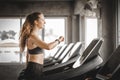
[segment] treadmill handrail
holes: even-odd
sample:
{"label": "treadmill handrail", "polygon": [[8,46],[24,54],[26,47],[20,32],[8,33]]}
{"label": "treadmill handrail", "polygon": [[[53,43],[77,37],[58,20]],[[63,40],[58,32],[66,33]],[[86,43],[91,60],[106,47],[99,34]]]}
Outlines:
{"label": "treadmill handrail", "polygon": [[[82,48],[82,43],[80,42],[76,42],[72,49],[71,49],[62,61],[61,63],[67,62],[71,57],[75,55],[75,53],[79,54],[80,52],[81,46]],[[78,51],[78,52],[77,53],[77,51]]]}
{"label": "treadmill handrail", "polygon": [[57,56],[56,54],[54,58],[57,59],[67,46],[67,44],[64,44],[57,54]]}

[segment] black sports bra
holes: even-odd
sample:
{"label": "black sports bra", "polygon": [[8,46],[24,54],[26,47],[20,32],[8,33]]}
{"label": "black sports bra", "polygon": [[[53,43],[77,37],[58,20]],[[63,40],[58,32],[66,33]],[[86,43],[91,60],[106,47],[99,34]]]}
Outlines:
{"label": "black sports bra", "polygon": [[28,53],[31,54],[39,54],[43,53],[43,50],[41,48],[37,47],[33,49],[28,49]]}

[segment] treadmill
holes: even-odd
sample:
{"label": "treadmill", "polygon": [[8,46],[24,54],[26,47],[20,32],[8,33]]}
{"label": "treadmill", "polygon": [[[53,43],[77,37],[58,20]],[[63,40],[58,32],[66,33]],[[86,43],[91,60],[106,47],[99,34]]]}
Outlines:
{"label": "treadmill", "polygon": [[[97,78],[101,80],[120,80],[115,78],[116,79],[110,79],[113,78],[117,73],[117,71],[120,71],[120,45],[119,45],[108,59],[102,67],[98,72],[96,76],[96,78]],[[119,75],[120,75],[120,74],[119,73]]]}
{"label": "treadmill", "polygon": [[[82,56],[79,56],[78,60],[73,64],[72,68],[64,68],[62,71],[50,73],[46,73],[46,71],[49,72],[49,71],[53,71],[53,70],[55,71],[61,68],[57,67],[56,67],[50,70],[43,70],[44,74],[44,80],[64,80],[76,77],[88,72],[89,71],[90,71],[97,68],[103,61],[101,57],[99,55],[99,50],[103,42],[103,39],[97,39],[99,38],[95,39],[94,39],[85,50],[86,51],[84,51]],[[68,65],[63,65],[66,66]],[[54,67],[53,65],[52,67]]]}
{"label": "treadmill", "polygon": [[[70,66],[69,67],[73,65],[73,64],[79,57],[81,55],[80,52],[82,45],[82,43],[80,42],[76,42],[72,49],[71,49],[65,57],[61,62],[61,63],[55,65],[44,67],[44,69],[46,72],[44,73],[50,72],[48,73],[54,72],[54,69],[55,71],[55,73],[58,69],[59,71],[60,69],[59,70],[58,67],[62,69],[67,66],[64,65]],[[57,69],[56,71],[55,68],[57,68]],[[52,71],[49,71],[50,70]]]}

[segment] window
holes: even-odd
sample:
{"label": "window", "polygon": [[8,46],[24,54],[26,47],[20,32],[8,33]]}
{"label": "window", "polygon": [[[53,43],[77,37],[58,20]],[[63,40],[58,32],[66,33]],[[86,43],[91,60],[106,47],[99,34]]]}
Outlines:
{"label": "window", "polygon": [[93,39],[98,37],[98,29],[97,22],[97,18],[86,18],[86,28],[85,33],[86,31],[85,35],[86,33],[85,39],[86,43],[85,46],[88,46],[89,44]]}
{"label": "window", "polygon": [[[56,39],[60,37],[58,36],[64,36],[65,38],[65,18],[46,18],[45,21],[46,21],[45,28],[44,27],[45,31],[44,36],[45,34],[44,39],[47,43],[48,42],[54,41]],[[52,50],[47,51],[49,50],[45,50],[45,57],[47,57],[54,54],[55,52],[56,49],[57,51],[57,47]],[[64,43],[63,41],[60,45],[64,44]],[[53,54],[50,54],[51,53]]]}
{"label": "window", "polygon": [[117,6],[118,8],[116,9],[119,9],[115,11],[117,11],[117,18],[116,16],[117,20],[117,30],[116,28],[117,34],[117,39],[116,44],[117,46],[120,45],[120,1],[118,0]]}
{"label": "window", "polygon": [[18,18],[0,18],[0,60],[1,64],[3,62],[19,62],[20,60],[19,48],[18,43],[18,37],[20,29],[20,19]]}
{"label": "window", "polygon": [[118,43],[116,44],[120,45],[120,27],[118,30]]}
{"label": "window", "polygon": [[[22,56],[19,51],[19,40],[18,42],[19,36],[20,26],[24,23],[25,19],[26,18],[0,18],[0,63],[5,63],[16,62],[14,63],[18,62],[22,62],[20,61],[25,62],[26,60],[26,54],[22,54]],[[45,27],[44,29],[40,31],[40,36],[42,40],[44,38],[45,41],[48,42],[55,40],[57,37],[58,39],[60,35],[65,36],[65,18],[47,18],[46,21]],[[56,48],[50,51],[49,52],[49,53],[52,52],[50,53],[55,53],[55,50],[57,50],[57,46]],[[46,56],[51,55],[46,51],[45,51]],[[63,43],[64,45],[64,42]],[[62,46],[62,43],[61,44]]]}

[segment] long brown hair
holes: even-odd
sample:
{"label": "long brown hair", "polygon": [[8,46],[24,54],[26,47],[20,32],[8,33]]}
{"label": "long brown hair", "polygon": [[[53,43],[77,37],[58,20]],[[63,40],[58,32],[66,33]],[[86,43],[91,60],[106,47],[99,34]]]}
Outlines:
{"label": "long brown hair", "polygon": [[32,13],[27,16],[25,21],[21,29],[19,39],[19,43],[20,51],[22,54],[25,49],[26,45],[26,41],[27,39],[30,35],[33,30],[34,26],[34,21],[37,20],[38,20],[39,16],[39,15],[43,14],[39,12],[35,12],[33,13]]}

